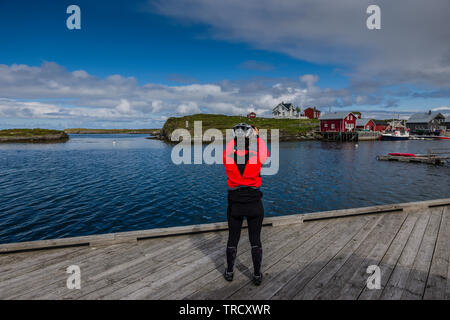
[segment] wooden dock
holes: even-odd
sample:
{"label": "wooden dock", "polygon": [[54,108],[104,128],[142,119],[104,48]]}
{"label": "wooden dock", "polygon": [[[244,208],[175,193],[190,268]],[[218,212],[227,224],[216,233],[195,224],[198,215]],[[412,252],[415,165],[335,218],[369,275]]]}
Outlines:
{"label": "wooden dock", "polygon": [[[226,282],[222,276],[225,265],[226,223],[219,223],[82,237],[0,245],[0,299],[450,299],[450,198],[438,200],[267,218],[262,232],[264,256],[263,261],[264,280],[260,287],[255,287],[251,282],[252,265],[247,234],[244,229],[241,237],[233,282]],[[380,266],[381,274],[381,289],[367,289],[366,282],[368,277],[367,268],[372,265]],[[81,289],[68,289],[66,283],[68,276],[66,268],[77,264],[81,271]]]}
{"label": "wooden dock", "polygon": [[408,156],[403,156],[383,155],[379,155],[376,160],[389,161],[409,162],[414,163],[423,163],[435,165],[439,165],[443,164],[450,159],[450,157],[436,156],[431,155],[431,156],[427,155],[415,156],[416,157]]}

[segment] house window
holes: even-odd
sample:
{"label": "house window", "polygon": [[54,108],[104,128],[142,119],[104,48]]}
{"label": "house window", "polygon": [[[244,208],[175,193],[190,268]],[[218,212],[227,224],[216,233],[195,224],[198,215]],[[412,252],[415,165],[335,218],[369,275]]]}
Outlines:
{"label": "house window", "polygon": [[335,129],[335,124],[331,124],[331,129]]}
{"label": "house window", "polygon": [[328,128],[328,124],[326,122],[324,125],[325,128]]}

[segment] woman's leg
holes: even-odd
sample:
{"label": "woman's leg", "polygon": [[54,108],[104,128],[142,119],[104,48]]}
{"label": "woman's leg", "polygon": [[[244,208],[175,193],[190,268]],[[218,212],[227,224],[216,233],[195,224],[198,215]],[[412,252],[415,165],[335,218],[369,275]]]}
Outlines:
{"label": "woman's leg", "polygon": [[243,221],[243,217],[236,217],[231,215],[231,209],[229,208],[227,212],[227,217],[229,230],[229,234],[226,252],[227,262],[227,267],[225,277],[228,281],[232,281],[232,275],[235,261],[237,253],[237,247],[240,237],[241,229]]}
{"label": "woman's leg", "polygon": [[262,206],[262,201],[255,207],[255,210],[261,213],[257,216],[247,217],[249,237],[252,248],[251,249],[252,257],[254,268],[254,275],[253,280],[256,285],[260,285],[262,278],[261,270],[262,258],[262,247],[260,237],[264,216],[264,210]]}
{"label": "woman's leg", "polygon": [[260,237],[264,216],[265,215],[258,215],[260,216],[251,217],[247,217],[248,227],[249,238],[251,246],[254,247],[254,246],[261,247],[261,242]]}
{"label": "woman's leg", "polygon": [[254,268],[254,276],[260,276],[261,265],[262,263],[262,247],[260,237],[261,230],[262,228],[262,224],[264,216],[263,215],[255,217],[247,218],[248,224],[250,242],[252,247],[251,249]]}
{"label": "woman's leg", "polygon": [[227,216],[229,232],[227,247],[237,247],[240,237],[243,220],[243,217],[238,217],[228,214]]}

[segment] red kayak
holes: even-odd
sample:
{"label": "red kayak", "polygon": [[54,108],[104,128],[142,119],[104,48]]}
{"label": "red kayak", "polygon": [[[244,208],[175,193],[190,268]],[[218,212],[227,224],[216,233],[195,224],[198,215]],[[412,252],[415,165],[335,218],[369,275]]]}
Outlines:
{"label": "red kayak", "polygon": [[412,157],[416,157],[416,155],[415,154],[407,153],[390,153],[387,155],[396,156]]}

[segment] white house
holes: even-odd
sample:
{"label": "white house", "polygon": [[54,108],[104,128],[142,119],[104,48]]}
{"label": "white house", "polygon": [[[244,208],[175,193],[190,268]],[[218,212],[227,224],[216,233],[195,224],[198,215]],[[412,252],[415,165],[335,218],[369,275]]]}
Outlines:
{"label": "white house", "polygon": [[300,114],[296,114],[296,109],[292,103],[286,103],[282,102],[277,105],[277,106],[273,108],[272,113],[274,117],[274,118],[287,119],[293,119],[306,118],[303,116],[302,118]]}

